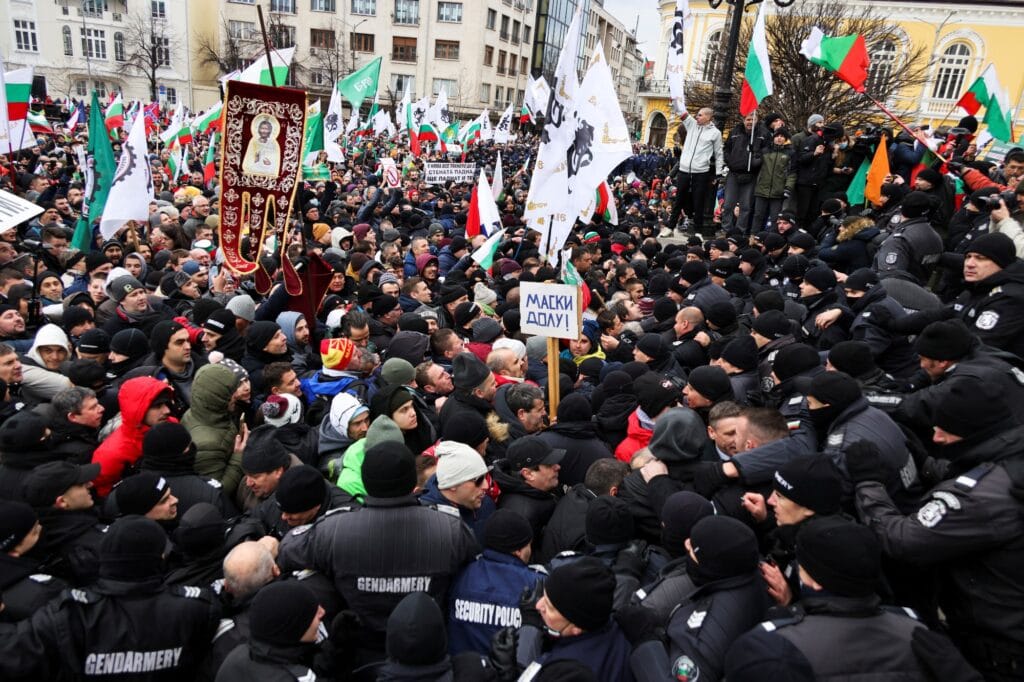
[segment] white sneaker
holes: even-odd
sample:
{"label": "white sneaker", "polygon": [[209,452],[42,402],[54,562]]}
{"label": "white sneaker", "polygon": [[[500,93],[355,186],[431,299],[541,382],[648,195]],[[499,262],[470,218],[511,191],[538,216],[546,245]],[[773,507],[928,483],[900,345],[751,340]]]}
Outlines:
{"label": "white sneaker", "polygon": [[672,237],[673,232],[671,228],[666,226],[662,228],[662,229],[658,235],[659,238],[667,238]]}

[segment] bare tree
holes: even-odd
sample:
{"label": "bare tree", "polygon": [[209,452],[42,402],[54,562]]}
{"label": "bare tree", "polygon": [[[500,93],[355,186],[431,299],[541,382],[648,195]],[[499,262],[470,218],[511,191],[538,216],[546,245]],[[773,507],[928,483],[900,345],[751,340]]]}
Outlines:
{"label": "bare tree", "polygon": [[181,39],[172,32],[166,20],[153,17],[151,13],[142,11],[129,15],[123,31],[124,45],[124,61],[119,64],[117,71],[122,75],[141,74],[149,83],[151,101],[157,100],[158,69],[171,67],[172,56],[184,48]]}
{"label": "bare tree", "polygon": [[[309,60],[305,60],[308,77],[306,78],[308,90],[319,93],[326,93],[326,98],[330,98],[332,85],[351,71],[352,58],[346,54],[344,25],[338,19],[332,19],[328,28],[323,30],[328,33],[321,34],[323,44],[311,46]],[[315,79],[311,76],[315,71],[317,75]]]}
{"label": "bare tree", "polygon": [[[864,37],[872,64],[866,87],[868,93],[880,101],[892,103],[898,93],[908,93],[925,82],[929,66],[928,49],[923,45],[904,45],[899,42],[899,26],[869,5],[859,9],[840,0],[822,0],[818,2],[798,3],[784,10],[773,11],[766,19],[766,31],[775,92],[761,104],[761,110],[780,112],[794,129],[799,129],[812,113],[820,113],[828,119],[854,125],[881,121],[884,116],[870,100],[824,69],[811,63],[800,52],[801,43],[815,25],[830,36],[858,34]],[[754,13],[750,11],[741,33],[734,78],[729,127],[738,122],[739,101],[743,74],[754,21]],[[686,95],[690,106],[712,106],[713,87],[695,85]],[[896,111],[906,115],[913,110]],[[885,50],[891,45],[895,50]]]}
{"label": "bare tree", "polygon": [[222,17],[220,32],[202,34],[197,41],[196,48],[196,58],[202,66],[216,68],[219,74],[226,74],[242,68],[258,46],[262,44],[257,35],[243,35],[232,29],[227,20]]}

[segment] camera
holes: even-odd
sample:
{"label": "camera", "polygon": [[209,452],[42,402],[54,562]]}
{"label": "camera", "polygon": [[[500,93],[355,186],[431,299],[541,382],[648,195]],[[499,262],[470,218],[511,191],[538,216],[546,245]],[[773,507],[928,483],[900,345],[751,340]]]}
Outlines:
{"label": "camera", "polygon": [[1017,209],[1017,198],[1014,191],[1007,191],[996,194],[993,194],[986,197],[983,209],[987,211],[991,211],[999,208],[1001,199],[1005,203],[1008,210],[1012,212]]}

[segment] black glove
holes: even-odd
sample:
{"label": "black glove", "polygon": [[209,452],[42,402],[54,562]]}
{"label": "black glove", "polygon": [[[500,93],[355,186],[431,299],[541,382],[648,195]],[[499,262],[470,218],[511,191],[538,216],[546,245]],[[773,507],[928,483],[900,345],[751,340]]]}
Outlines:
{"label": "black glove", "polygon": [[544,592],[543,581],[539,580],[533,587],[528,586],[524,588],[521,594],[519,602],[519,607],[522,618],[522,625],[529,625],[537,628],[543,630],[544,624],[542,617],[536,607],[538,600],[543,596]]}
{"label": "black glove", "polygon": [[962,162],[956,161],[950,161],[945,164],[949,172],[958,175],[962,172],[965,166]]}
{"label": "black glove", "polygon": [[940,633],[934,632],[924,627],[913,630],[911,647],[914,654],[923,668],[932,674],[932,678],[938,680],[956,680],[960,682],[982,682],[983,678],[963,657],[948,637]]}
{"label": "black glove", "polygon": [[613,616],[629,642],[636,648],[647,641],[658,641],[660,637],[659,629],[655,613],[651,610],[639,605],[627,605],[618,610]]}
{"label": "black glove", "polygon": [[845,449],[845,457],[847,469],[851,479],[855,483],[872,481],[879,482],[889,480],[891,473],[891,468],[884,460],[878,446],[865,440],[854,443]]}
{"label": "black glove", "polygon": [[627,576],[639,580],[643,573],[645,568],[645,562],[642,555],[646,547],[646,543],[639,540],[634,540],[619,552],[613,566],[613,574]]}
{"label": "black glove", "polygon": [[893,319],[893,312],[886,307],[887,306],[879,305],[870,307],[870,322],[875,325],[884,330],[889,330],[889,328]]}
{"label": "black glove", "polygon": [[329,637],[320,645],[320,650],[316,657],[316,667],[325,674],[329,674],[336,678],[344,679],[342,672],[351,669],[351,663],[358,650],[359,638],[363,633],[365,629],[360,616],[353,610],[343,610],[337,614],[332,621],[328,631]]}
{"label": "black glove", "polygon": [[489,659],[497,674],[498,679],[502,682],[513,682],[518,679],[521,672],[518,666],[516,655],[517,645],[517,630],[512,626],[500,629],[493,637],[490,650]]}
{"label": "black glove", "polygon": [[712,497],[717,490],[727,484],[729,479],[725,474],[721,463],[710,462],[700,464],[694,473],[694,486],[697,493],[709,499]]}

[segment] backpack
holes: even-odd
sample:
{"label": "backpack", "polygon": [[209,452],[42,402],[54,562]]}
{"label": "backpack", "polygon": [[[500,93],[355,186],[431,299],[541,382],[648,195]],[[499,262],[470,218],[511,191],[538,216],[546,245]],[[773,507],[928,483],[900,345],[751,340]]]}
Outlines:
{"label": "backpack", "polygon": [[300,384],[308,402],[305,418],[305,423],[318,428],[329,412],[331,403],[334,397],[341,393],[349,393],[366,405],[369,387],[364,380],[353,377],[340,377],[336,378],[326,377],[319,373],[315,373],[312,377],[301,379]]}

